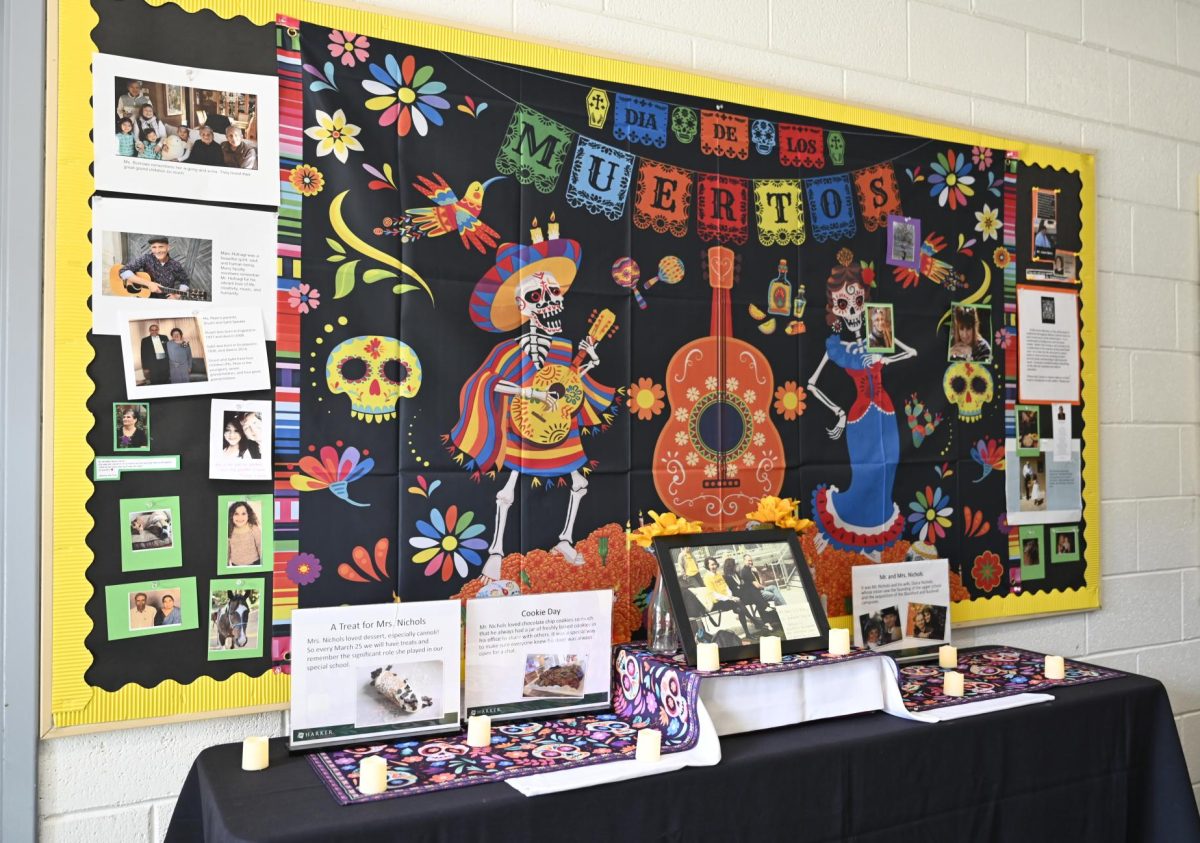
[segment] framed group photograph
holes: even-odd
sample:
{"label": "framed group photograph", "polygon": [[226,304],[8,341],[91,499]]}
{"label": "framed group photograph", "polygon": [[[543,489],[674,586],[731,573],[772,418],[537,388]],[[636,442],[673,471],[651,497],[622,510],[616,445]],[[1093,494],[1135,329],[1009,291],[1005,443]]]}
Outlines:
{"label": "framed group photograph", "polygon": [[717,643],[722,662],[758,657],[758,640],[765,635],[780,636],[784,654],[827,648],[829,626],[795,531],[780,529],[666,536],[653,539],[661,573],[689,666],[696,664],[697,643]]}

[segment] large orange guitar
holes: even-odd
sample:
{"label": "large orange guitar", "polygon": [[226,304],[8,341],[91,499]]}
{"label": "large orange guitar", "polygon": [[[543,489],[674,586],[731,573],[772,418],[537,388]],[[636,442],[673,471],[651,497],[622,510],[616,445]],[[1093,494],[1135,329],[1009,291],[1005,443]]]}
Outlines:
{"label": "large orange guitar", "polygon": [[686,344],[674,354],[667,368],[665,383],[671,413],[658,438],[654,452],[653,475],[657,493],[669,510],[717,530],[740,527],[761,496],[778,494],[782,486],[785,463],[781,438],[770,420],[774,378],[768,359],[755,347],[732,336],[732,313],[730,297],[739,261],[727,246],[710,247],[704,272],[713,291],[710,335]]}

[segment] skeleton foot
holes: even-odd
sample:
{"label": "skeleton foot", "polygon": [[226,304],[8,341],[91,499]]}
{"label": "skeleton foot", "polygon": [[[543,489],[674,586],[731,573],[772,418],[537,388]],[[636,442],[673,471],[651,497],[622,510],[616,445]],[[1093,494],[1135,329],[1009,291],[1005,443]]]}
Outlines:
{"label": "skeleton foot", "polygon": [[497,580],[502,578],[502,563],[503,557],[497,553],[492,553],[488,557],[483,567],[481,575],[485,582]]}
{"label": "skeleton foot", "polygon": [[586,563],[584,557],[574,549],[573,545],[568,540],[562,540],[557,543],[553,549],[561,554],[570,565],[581,566]]}
{"label": "skeleton foot", "polygon": [[819,531],[814,538],[814,544],[818,554],[823,552],[829,547],[829,540],[822,534]]}
{"label": "skeleton foot", "polygon": [[877,549],[864,554],[869,558],[873,564],[879,564],[882,560],[882,551]]}

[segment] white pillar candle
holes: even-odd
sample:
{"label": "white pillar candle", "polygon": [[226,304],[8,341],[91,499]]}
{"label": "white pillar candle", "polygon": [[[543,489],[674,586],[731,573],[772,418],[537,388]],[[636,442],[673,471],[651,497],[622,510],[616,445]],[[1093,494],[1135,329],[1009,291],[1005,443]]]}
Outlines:
{"label": "white pillar candle", "polygon": [[778,664],[782,662],[781,639],[777,636],[764,636],[759,639],[760,649],[760,662],[767,664]]}
{"label": "white pillar candle", "polygon": [[952,670],[945,673],[943,677],[943,683],[944,695],[949,696],[960,697],[964,695],[964,675],[956,671]]}
{"label": "white pillar candle", "polygon": [[958,659],[957,648],[948,644],[939,647],[939,666],[942,668],[955,669],[958,665]]}
{"label": "white pillar candle", "polygon": [[829,653],[836,656],[848,655],[851,651],[850,638],[850,630],[839,628],[831,628],[829,631]]}
{"label": "white pillar candle", "polygon": [[1061,680],[1065,679],[1065,662],[1064,657],[1055,655],[1046,655],[1045,660],[1044,675],[1046,679],[1055,680]]}
{"label": "white pillar candle", "polygon": [[636,760],[642,762],[656,762],[660,759],[662,734],[657,730],[649,727],[638,730],[635,756]]}
{"label": "white pillar candle", "polygon": [[467,744],[472,747],[489,747],[491,742],[491,726],[490,717],[486,715],[477,715],[468,717]]}
{"label": "white pillar candle", "polygon": [[242,769],[246,771],[259,771],[267,768],[269,764],[269,749],[268,738],[263,736],[251,736],[244,739],[242,753]]}
{"label": "white pillar candle", "polygon": [[361,760],[359,771],[359,784],[358,789],[365,795],[373,795],[384,793],[387,789],[387,764],[384,758],[377,756],[369,756]]}
{"label": "white pillar candle", "polygon": [[697,669],[700,671],[716,671],[720,669],[719,649],[717,644],[713,643],[697,643]]}

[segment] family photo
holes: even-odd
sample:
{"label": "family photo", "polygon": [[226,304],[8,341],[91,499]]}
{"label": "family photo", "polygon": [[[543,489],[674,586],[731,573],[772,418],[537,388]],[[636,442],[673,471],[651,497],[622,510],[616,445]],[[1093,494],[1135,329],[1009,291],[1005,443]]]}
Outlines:
{"label": "family photo", "polygon": [[1020,512],[1044,511],[1046,507],[1046,463],[1044,454],[1029,457],[1020,457]]}
{"label": "family photo", "polygon": [[273,558],[273,514],[272,499],[269,494],[239,494],[218,496],[218,535],[217,572],[221,575],[237,575],[248,571],[267,570]]}
{"label": "family photo", "polygon": [[130,360],[136,386],[182,384],[207,381],[206,357],[203,335],[199,320],[195,317],[171,317],[173,318],[129,320]]}
{"label": "family photo", "polygon": [[162,627],[179,626],[182,622],[180,592],[179,588],[132,592],[129,596],[129,631],[135,631]]}
{"label": "family photo", "polygon": [[988,338],[991,334],[991,308],[987,306],[956,304],[952,310],[948,356],[948,361],[962,361],[982,363],[990,362],[992,358],[992,349]]}
{"label": "family photo", "polygon": [[149,403],[118,403],[113,405],[114,436],[113,449],[118,452],[150,451],[149,415],[150,411]]}
{"label": "family photo", "polygon": [[[246,401],[214,399],[210,407],[209,477],[215,479],[269,479],[271,475],[271,405],[269,401]],[[270,504],[260,515],[266,514],[266,524],[270,522]],[[257,496],[248,496],[252,504]]]}
{"label": "family photo", "polygon": [[707,546],[699,545],[670,549],[670,556],[687,618],[697,643],[716,643],[721,647],[736,647],[754,644],[764,635],[775,635],[785,639],[803,638],[816,634],[808,596],[797,567],[798,563],[787,541],[757,543],[751,542]]}
{"label": "family photo", "polygon": [[923,603],[910,603],[908,607],[908,616],[906,626],[906,635],[910,638],[929,640],[941,640],[945,638],[946,619],[949,607]]}
{"label": "family photo", "polygon": [[900,622],[900,613],[897,606],[889,606],[874,612],[861,614],[859,620],[864,645],[872,650],[901,641],[904,637],[904,629]]}
{"label": "family photo", "polygon": [[257,136],[258,99],[256,94],[189,87],[157,81],[123,77],[115,77],[114,151],[117,156],[193,165],[247,169],[258,169]]}

